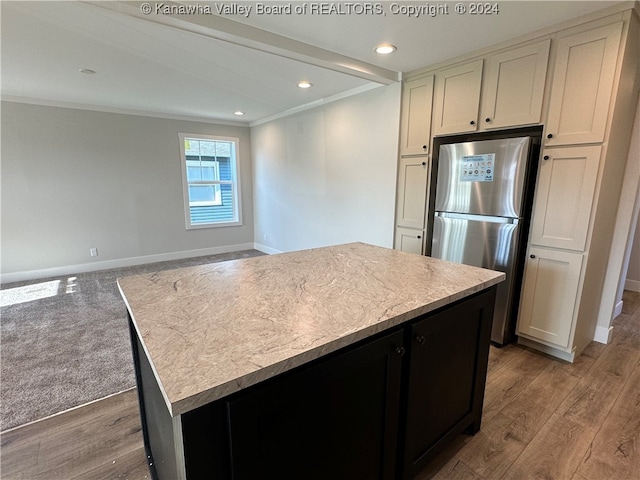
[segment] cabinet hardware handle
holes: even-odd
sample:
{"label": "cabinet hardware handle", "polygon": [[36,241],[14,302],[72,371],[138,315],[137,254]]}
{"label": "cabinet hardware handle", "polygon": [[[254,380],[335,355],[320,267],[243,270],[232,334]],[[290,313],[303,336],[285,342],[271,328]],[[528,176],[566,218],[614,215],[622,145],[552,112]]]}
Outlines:
{"label": "cabinet hardware handle", "polygon": [[535,259],[536,257],[536,255],[535,254],[531,254],[530,257],[531,259]]}
{"label": "cabinet hardware handle", "polygon": [[549,133],[547,136],[548,140],[549,139],[553,138],[553,134]]}
{"label": "cabinet hardware handle", "polygon": [[422,147],[425,151],[427,149],[427,145],[423,145]]}
{"label": "cabinet hardware handle", "polygon": [[421,236],[419,235],[415,238],[420,239],[421,239]]}
{"label": "cabinet hardware handle", "polygon": [[405,348],[402,346],[398,346],[400,347],[396,347],[395,351],[398,355],[403,356],[405,353]]}
{"label": "cabinet hardware handle", "polygon": [[424,162],[420,163],[424,166],[426,165],[426,162]]}
{"label": "cabinet hardware handle", "polygon": [[548,154],[547,156],[546,154],[543,158],[544,160],[548,160],[549,158]]}
{"label": "cabinet hardware handle", "polygon": [[419,335],[415,337],[415,339],[420,345],[424,345],[426,340],[425,336]]}
{"label": "cabinet hardware handle", "polygon": [[489,123],[491,120],[488,116],[485,120],[485,122]]}
{"label": "cabinet hardware handle", "polygon": [[471,120],[470,123],[470,125],[475,125],[475,121],[473,120]]}

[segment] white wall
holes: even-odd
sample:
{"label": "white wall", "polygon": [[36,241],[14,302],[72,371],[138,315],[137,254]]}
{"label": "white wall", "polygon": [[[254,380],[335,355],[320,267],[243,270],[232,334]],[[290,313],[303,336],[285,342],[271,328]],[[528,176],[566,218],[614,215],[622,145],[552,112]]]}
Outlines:
{"label": "white wall", "polygon": [[400,98],[401,89],[398,83],[387,87],[382,87],[290,116],[252,127],[251,134],[253,157],[254,187],[255,242],[272,251],[290,251],[356,241],[391,247],[393,242]]}
{"label": "white wall", "polygon": [[[161,256],[178,252],[213,253],[237,249],[238,245],[253,245],[253,212],[250,135],[248,128],[6,102],[2,102],[1,117],[1,252],[3,280],[11,277],[8,273],[46,270],[69,266],[79,269],[90,269],[92,265],[109,267],[109,261],[126,259],[151,260],[166,259]],[[185,225],[178,132],[219,135],[239,137],[242,192],[243,226],[186,231]],[[88,252],[91,247],[98,248],[99,256],[91,258]],[[138,258],[160,254],[160,258]]]}
{"label": "white wall", "polygon": [[640,234],[640,223],[638,219],[640,208],[640,99],[639,97],[634,121],[625,174],[616,221],[616,233],[613,240],[614,248],[610,257],[610,264],[614,259],[615,246],[623,254],[621,273],[618,280],[618,286],[616,294],[616,306],[612,317],[614,318],[622,311],[622,298],[624,289],[629,289],[635,291],[640,291]]}
{"label": "white wall", "polygon": [[640,204],[640,99],[639,97],[632,129],[632,133],[616,217],[616,225],[609,252],[608,265],[606,270],[594,339],[601,343],[609,343],[613,329],[612,320],[622,312],[623,304],[623,291],[629,282],[626,281],[628,273],[633,271],[632,260],[632,248],[636,221]]}
{"label": "white wall", "polygon": [[627,165],[625,173],[625,178],[619,211],[629,211],[630,226],[625,254],[625,263],[622,270],[621,281],[619,285],[616,300],[617,304],[621,310],[622,297],[624,289],[640,292],[640,222],[638,218],[640,211],[640,100],[639,98],[634,124]]}
{"label": "white wall", "polygon": [[640,221],[638,221],[636,225],[635,235],[630,257],[626,279],[625,288],[633,291],[640,292]]}

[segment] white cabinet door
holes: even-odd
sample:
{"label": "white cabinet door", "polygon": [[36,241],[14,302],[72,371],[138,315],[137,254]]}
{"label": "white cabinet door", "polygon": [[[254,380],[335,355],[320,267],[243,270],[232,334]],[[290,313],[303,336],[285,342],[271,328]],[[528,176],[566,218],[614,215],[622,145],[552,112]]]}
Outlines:
{"label": "white cabinet door", "polygon": [[582,254],[530,247],[525,268],[517,333],[557,345],[564,348],[568,348],[577,308],[577,298],[583,259]]}
{"label": "white cabinet door", "polygon": [[601,151],[601,146],[589,146],[587,147],[550,148],[543,150],[539,167],[532,219],[530,243],[541,246],[546,246],[581,251],[585,249],[594,197]]}
{"label": "white cabinet door", "polygon": [[421,230],[415,230],[403,228],[396,228],[395,245],[395,249],[410,253],[422,254],[424,232]]}
{"label": "white cabinet door", "polygon": [[408,158],[401,158],[399,164],[397,209],[396,214],[396,226],[423,229],[425,224],[425,214],[427,190],[428,178],[428,157],[410,157]]}
{"label": "white cabinet door", "polygon": [[414,155],[427,154],[429,151],[429,146],[431,131],[432,103],[433,93],[434,76],[427,77],[407,82],[404,84],[402,107],[401,140],[400,151],[401,155]]}
{"label": "white cabinet door", "polygon": [[485,76],[483,84],[483,96],[481,121],[483,128],[488,129],[539,123],[541,115],[550,45],[551,40],[546,40],[541,42],[507,51],[487,58],[485,66]]}
{"label": "white cabinet door", "polygon": [[546,146],[603,142],[612,91],[623,23],[621,22],[559,39],[552,86],[548,119],[546,128],[547,138],[545,142]]}
{"label": "white cabinet door", "polygon": [[442,70],[436,74],[436,101],[434,109],[434,135],[457,133],[472,132],[477,130],[479,104],[482,78],[483,60],[479,60],[463,65]]}

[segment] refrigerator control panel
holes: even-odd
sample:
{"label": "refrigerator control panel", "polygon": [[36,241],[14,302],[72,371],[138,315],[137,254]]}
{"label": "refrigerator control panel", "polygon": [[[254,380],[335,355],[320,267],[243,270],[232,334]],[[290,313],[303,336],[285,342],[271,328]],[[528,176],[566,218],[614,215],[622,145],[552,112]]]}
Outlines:
{"label": "refrigerator control panel", "polygon": [[487,154],[480,154],[463,156],[460,160],[460,176],[459,180],[462,182],[493,182],[493,178],[495,163],[495,153],[489,153]]}

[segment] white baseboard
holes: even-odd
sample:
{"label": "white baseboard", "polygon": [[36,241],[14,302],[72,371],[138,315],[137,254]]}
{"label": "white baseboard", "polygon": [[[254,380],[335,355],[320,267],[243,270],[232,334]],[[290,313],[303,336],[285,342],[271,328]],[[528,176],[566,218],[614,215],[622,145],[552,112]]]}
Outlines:
{"label": "white baseboard", "polygon": [[594,341],[604,344],[608,344],[611,338],[611,335],[613,331],[613,326],[605,327],[597,326],[594,335]]}
{"label": "white baseboard", "polygon": [[254,247],[255,249],[267,254],[276,254],[283,253],[283,252],[264,245],[258,243],[254,243]]}
{"label": "white baseboard", "polygon": [[640,280],[633,280],[627,279],[625,282],[625,289],[628,290],[635,292],[640,292]]}
{"label": "white baseboard", "polygon": [[280,253],[276,251],[270,252],[253,243],[240,244],[183,251],[166,253],[89,263],[10,273],[0,274],[0,283],[4,284],[9,283],[54,277],[116,268],[120,268],[144,264],[183,259],[188,258],[246,250],[256,249],[266,253]]}
{"label": "white baseboard", "polygon": [[613,312],[612,319],[613,320],[614,319],[622,313],[623,305],[623,300],[620,300],[616,305]]}

